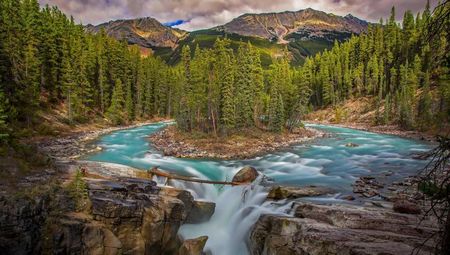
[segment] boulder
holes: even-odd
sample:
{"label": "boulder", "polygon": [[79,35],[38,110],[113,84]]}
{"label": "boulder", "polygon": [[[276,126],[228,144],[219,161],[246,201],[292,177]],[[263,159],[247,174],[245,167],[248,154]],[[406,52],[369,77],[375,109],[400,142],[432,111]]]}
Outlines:
{"label": "boulder", "polygon": [[344,146],[349,147],[359,147],[359,145],[354,143],[350,143],[352,142],[348,143]]}
{"label": "boulder", "polygon": [[249,241],[249,248],[252,255],[268,254],[277,255],[299,254],[304,255],[335,254],[341,254],[366,255],[370,254],[403,255],[411,254],[414,248],[423,244],[421,254],[433,254],[434,240],[425,241],[438,230],[434,221],[425,220],[419,225],[420,217],[395,213],[385,208],[333,205],[318,205],[302,203],[297,205],[294,217],[271,215],[262,215],[251,230]]}
{"label": "boulder", "polygon": [[[122,243],[111,231],[101,224],[90,222],[80,214],[69,214],[53,220],[53,224],[48,227],[49,233],[51,233],[51,239],[52,241],[51,248],[54,254],[61,254],[65,253],[70,254],[87,254],[98,255],[109,254],[113,255],[118,254],[122,254]],[[50,251],[47,250],[45,253]]]}
{"label": "boulder", "polygon": [[273,186],[270,190],[268,195],[267,198],[270,199],[275,200],[288,199],[286,198],[293,199],[297,198],[306,197],[319,196],[327,194],[331,192],[329,189],[323,187],[311,186],[298,187],[280,186]]}
{"label": "boulder", "polygon": [[200,201],[195,201],[194,200],[193,205],[187,218],[185,222],[188,223],[195,224],[205,222],[209,220],[214,213],[216,204],[212,202]]}
{"label": "boulder", "polygon": [[202,236],[197,238],[184,240],[178,252],[178,255],[200,255],[204,254],[203,251],[205,245],[208,239],[208,237],[206,236]]}
{"label": "boulder", "polygon": [[252,183],[259,175],[258,171],[254,168],[249,166],[245,166],[245,167],[238,171],[235,175],[232,180],[232,182],[243,183]]}
{"label": "boulder", "polygon": [[24,198],[12,199],[14,198],[0,196],[0,254],[39,254],[43,251],[40,250],[40,241],[41,229],[45,222],[48,215],[49,202],[52,201],[50,197],[46,195],[30,199]]}
{"label": "boulder", "polygon": [[347,195],[340,198],[346,200],[351,201],[355,200],[355,197],[351,195]]}
{"label": "boulder", "polygon": [[395,212],[407,214],[420,214],[421,212],[421,211],[420,207],[416,204],[407,200],[403,199],[401,199],[394,202],[393,208]]}
{"label": "boulder", "polygon": [[[177,251],[179,245],[177,235],[178,229],[185,220],[192,207],[193,199],[189,192],[176,189],[172,189],[158,188],[154,182],[139,179],[129,178],[121,178],[113,180],[88,180],[88,188],[96,187],[93,189],[89,189],[89,196],[92,203],[92,213],[94,220],[103,224],[121,241],[123,253],[146,254],[153,254],[172,253]],[[119,188],[111,189],[111,187],[121,187]]]}

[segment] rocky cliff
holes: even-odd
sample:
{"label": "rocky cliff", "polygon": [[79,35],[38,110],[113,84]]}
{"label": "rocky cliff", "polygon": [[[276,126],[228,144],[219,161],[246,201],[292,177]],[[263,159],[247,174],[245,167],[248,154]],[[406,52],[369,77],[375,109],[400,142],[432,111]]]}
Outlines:
{"label": "rocky cliff", "polygon": [[307,9],[294,12],[269,13],[257,14],[245,14],[234,19],[225,25],[214,28],[217,30],[237,34],[244,36],[249,36],[258,37],[282,43],[286,41],[288,35],[297,34],[300,39],[327,38],[327,36],[338,33],[347,34],[359,34],[367,29],[368,23],[351,15],[343,17],[311,9]]}
{"label": "rocky cliff", "polygon": [[175,48],[178,44],[179,40],[183,38],[187,35],[186,31],[165,26],[155,19],[148,17],[144,18],[125,20],[120,20],[112,21],[95,26],[91,25],[86,26],[87,32],[97,33],[104,29],[107,35],[111,36],[117,39],[126,39],[131,44],[136,44],[148,48],[158,47],[171,48]]}
{"label": "rocky cliff", "polygon": [[89,171],[89,175],[82,180],[85,186],[81,191],[81,195],[86,202],[84,210],[77,209],[77,200],[64,188],[57,186],[56,190],[31,197],[18,199],[12,196],[4,196],[0,198],[0,249],[2,254],[151,254],[190,254],[189,250],[202,250],[206,240],[181,240],[177,235],[179,227],[186,222],[202,222],[208,220],[214,212],[215,204],[195,201],[188,191],[165,187],[158,187],[155,182],[142,178],[136,177],[139,173],[130,168],[116,165],[84,162],[74,162],[63,164],[70,173],[81,166]]}
{"label": "rocky cliff", "polygon": [[292,217],[269,215],[262,216],[255,225],[250,236],[249,244],[252,255],[286,255],[290,254],[313,255],[325,254],[358,255],[378,254],[393,255],[410,255],[416,247],[420,247],[420,254],[433,254],[433,239],[427,239],[437,230],[433,221],[426,219],[419,225],[422,216],[396,213],[388,209],[363,207],[359,206],[319,205],[300,203],[297,207]]}

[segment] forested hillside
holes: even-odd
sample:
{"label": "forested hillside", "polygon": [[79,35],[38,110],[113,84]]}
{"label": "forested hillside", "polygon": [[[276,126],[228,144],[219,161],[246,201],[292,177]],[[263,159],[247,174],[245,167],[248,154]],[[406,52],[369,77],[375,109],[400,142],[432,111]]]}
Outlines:
{"label": "forested hillside", "polygon": [[262,70],[260,60],[251,45],[241,46],[235,54],[228,46],[230,42],[226,40],[218,40],[213,51],[196,49],[194,57],[191,61],[188,46],[183,51],[183,60],[185,79],[181,101],[182,112],[178,113],[178,123],[185,130],[199,130],[217,133],[217,129],[224,131],[244,127],[255,127],[277,131],[294,128],[298,126],[307,109],[316,109],[329,106],[336,106],[347,99],[371,96],[377,98],[376,105],[371,106],[377,111],[373,124],[397,124],[406,129],[417,129],[425,130],[435,127],[444,127],[448,122],[450,114],[449,55],[448,32],[449,20],[444,18],[437,33],[432,35],[428,31],[430,26],[441,13],[448,13],[448,4],[439,5],[433,17],[428,3],[423,13],[419,13],[415,18],[409,11],[404,14],[402,24],[397,24],[394,7],[390,19],[385,24],[381,19],[380,24],[369,26],[368,32],[342,43],[335,42],[334,47],[307,59],[305,64],[299,68],[292,68],[289,64],[289,55],[286,50],[284,56],[275,60],[268,70]]}
{"label": "forested hillside", "polygon": [[[376,103],[373,107],[378,110],[373,123],[378,124],[395,123],[406,129],[418,128],[424,130],[448,123],[450,115],[449,38],[449,20],[448,16],[449,4],[445,3],[439,6],[432,14],[428,3],[424,12],[415,17],[409,11],[404,14],[402,24],[396,24],[395,8],[392,8],[391,17],[385,23],[381,20],[379,25],[369,27],[368,33],[353,37],[345,43],[336,43],[332,49],[307,59],[306,63],[301,69],[306,76],[304,78],[313,92],[310,102],[316,107],[335,106],[347,99],[356,98],[363,96],[372,96],[377,98]],[[431,28],[439,26],[437,32]]]}
{"label": "forested hillside", "polygon": [[344,41],[350,38],[353,34],[357,35],[367,30],[368,23],[351,15],[343,17],[309,8],[303,10],[274,13],[244,14],[223,25],[207,29],[189,32],[166,26],[152,17],[123,20],[116,20],[98,25],[86,25],[86,32],[97,33],[104,29],[108,35],[120,40],[124,39],[130,44],[135,44],[147,49],[151,49],[155,55],[159,56],[169,64],[174,66],[181,61],[181,47],[188,45],[193,49],[198,45],[202,48],[213,48],[215,41],[219,38],[227,38],[231,40],[230,47],[236,50],[241,43],[250,41],[259,51],[261,55],[263,67],[267,68],[272,62],[271,58],[280,56],[286,45],[291,55],[291,64],[300,65],[304,63],[305,58],[332,47],[335,40]]}
{"label": "forested hillside", "polygon": [[448,19],[444,19],[438,32],[430,37],[427,32],[429,23],[434,21],[439,12],[448,11],[448,4],[441,5],[432,15],[428,4],[424,12],[414,17],[411,12],[405,12],[402,24],[396,24],[394,8],[390,19],[377,25],[371,25],[367,33],[354,37],[343,43],[336,42],[333,48],[308,59],[302,67],[296,69],[289,64],[293,57],[286,48],[281,57],[272,60],[269,68],[263,68],[260,49],[247,42],[240,43],[238,49],[227,39],[217,39],[212,49],[183,47],[181,64],[171,68],[158,58],[141,56],[140,48],[108,37],[104,31],[94,34],[85,33],[84,28],[68,18],[56,8],[40,8],[37,0],[0,0],[0,132],[2,141],[17,134],[19,130],[35,128],[40,125],[40,114],[52,108],[64,108],[65,120],[70,124],[82,123],[105,117],[112,124],[120,124],[154,116],[175,116],[180,128],[186,131],[201,131],[218,135],[242,128],[256,128],[274,131],[290,130],[300,125],[300,121],[308,110],[337,105],[346,99],[364,96],[373,96],[378,98],[375,108],[379,109],[374,123],[399,123],[402,127],[425,129],[448,122],[449,117],[450,93],[448,72],[449,58]]}
{"label": "forested hillside", "polygon": [[120,42],[101,33],[94,35],[85,33],[82,26],[76,24],[58,9],[47,7],[41,10],[37,0],[0,0],[0,9],[0,132],[3,138],[17,134],[19,130],[36,128],[40,123],[39,114],[53,107],[65,109],[67,122],[73,124],[86,122],[96,116],[106,116],[114,125],[137,119],[157,115],[171,115],[173,98],[177,90],[177,74],[175,69],[170,69],[160,60],[152,57],[142,58],[138,47],[129,47],[126,41]]}

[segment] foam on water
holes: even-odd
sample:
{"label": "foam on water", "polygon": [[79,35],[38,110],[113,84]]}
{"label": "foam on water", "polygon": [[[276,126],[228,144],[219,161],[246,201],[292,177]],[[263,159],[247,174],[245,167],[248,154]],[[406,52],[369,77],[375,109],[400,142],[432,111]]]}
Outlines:
{"label": "foam on water", "polygon": [[[153,148],[146,137],[168,124],[158,123],[127,130],[121,130],[102,137],[98,143],[104,150],[87,158],[90,160],[108,162],[126,165],[142,169],[147,169],[156,166],[174,173],[198,178],[220,181],[230,181],[236,172],[245,165],[253,166],[279,184],[292,185],[320,185],[332,188],[337,193],[333,195],[306,199],[311,202],[342,203],[338,196],[350,193],[355,179],[362,175],[374,175],[391,170],[394,174],[390,178],[394,181],[415,173],[424,167],[426,162],[412,159],[412,154],[430,149],[429,145],[410,140],[388,135],[383,135],[343,128],[318,125],[308,125],[332,134],[332,136],[315,141],[313,145],[299,145],[286,150],[247,160],[234,160],[224,161],[214,160],[182,159],[164,156]],[[276,214],[287,215],[291,210],[291,201],[265,202],[268,190],[257,184],[247,186],[225,187],[216,185],[171,181],[170,186],[189,190],[196,199],[216,202],[216,210],[210,221],[202,224],[182,225],[179,234],[186,238],[193,238],[204,235],[210,236],[205,247],[215,255],[248,254],[246,243],[249,231],[261,214]],[[345,147],[349,143],[356,143],[360,147]],[[156,180],[162,185],[166,182],[163,178]]]}

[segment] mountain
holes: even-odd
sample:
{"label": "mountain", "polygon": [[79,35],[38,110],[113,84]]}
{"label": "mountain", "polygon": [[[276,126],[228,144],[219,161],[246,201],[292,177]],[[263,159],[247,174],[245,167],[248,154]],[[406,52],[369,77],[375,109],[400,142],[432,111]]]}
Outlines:
{"label": "mountain", "polygon": [[135,19],[112,21],[95,26],[91,25],[86,26],[87,32],[97,33],[102,29],[104,29],[108,35],[120,39],[126,39],[131,44],[136,44],[148,48],[160,47],[165,48],[175,48],[180,40],[185,37],[188,33],[182,30],[165,26],[155,19],[150,17]]}
{"label": "mountain", "polygon": [[302,64],[305,58],[332,47],[335,40],[344,41],[354,34],[358,34],[366,30],[368,26],[367,22],[350,15],[344,17],[315,10],[309,8],[293,12],[289,11],[278,13],[244,14],[223,25],[208,29],[190,32],[165,26],[153,18],[145,18],[113,21],[95,26],[90,25],[86,27],[87,31],[98,33],[103,27],[107,34],[118,39],[126,38],[130,44],[137,44],[146,48],[152,48],[154,53],[164,59],[171,64],[175,64],[180,60],[181,46],[188,45],[194,48],[197,44],[204,48],[212,48],[217,37],[226,37],[232,40],[232,48],[237,48],[240,43],[249,41],[255,46],[259,48],[264,66],[270,65],[273,57],[280,56],[286,46],[291,53],[293,64]]}
{"label": "mountain", "polygon": [[[294,34],[300,35],[302,40],[318,38],[331,39],[335,39],[336,34],[359,34],[367,29],[368,23],[351,15],[343,17],[315,10],[310,9],[301,10],[294,12],[289,11],[278,13],[248,14],[241,15],[230,22],[224,25],[214,28],[215,30],[247,36],[262,38],[280,43],[288,43],[287,39],[289,35]],[[290,38],[299,38],[297,36]]]}

